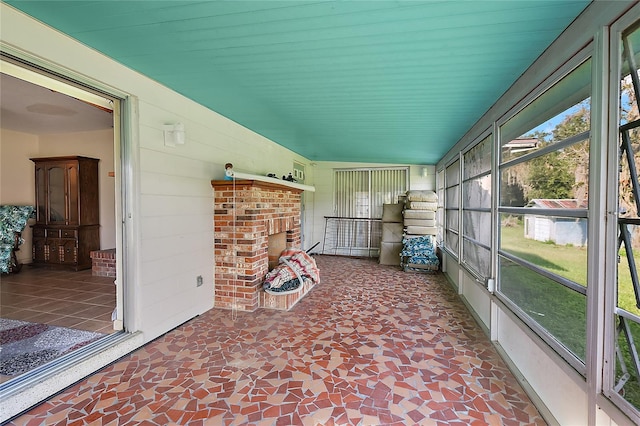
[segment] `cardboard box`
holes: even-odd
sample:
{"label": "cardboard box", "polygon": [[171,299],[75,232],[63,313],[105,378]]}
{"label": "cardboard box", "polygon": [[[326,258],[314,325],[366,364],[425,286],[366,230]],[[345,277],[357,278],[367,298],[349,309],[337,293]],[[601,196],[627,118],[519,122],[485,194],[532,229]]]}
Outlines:
{"label": "cardboard box", "polygon": [[398,243],[402,241],[403,232],[404,228],[402,223],[386,223],[382,222],[382,242],[394,243]]}
{"label": "cardboard box", "polygon": [[403,204],[383,204],[382,223],[386,222],[401,223],[403,219],[402,213],[404,206]]}
{"label": "cardboard box", "polygon": [[383,265],[400,265],[400,253],[403,247],[402,243],[396,243],[382,242],[380,249],[379,263]]}

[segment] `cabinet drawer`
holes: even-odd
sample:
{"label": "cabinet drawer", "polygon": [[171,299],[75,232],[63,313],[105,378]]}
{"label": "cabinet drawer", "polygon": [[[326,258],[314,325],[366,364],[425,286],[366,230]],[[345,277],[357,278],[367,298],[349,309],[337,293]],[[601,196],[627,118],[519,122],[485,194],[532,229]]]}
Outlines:
{"label": "cabinet drawer", "polygon": [[32,233],[33,237],[45,237],[46,233],[44,228],[34,228],[36,227],[32,228]]}
{"label": "cabinet drawer", "polygon": [[47,228],[46,231],[46,237],[49,238],[60,238],[60,230],[58,229],[51,229]]}
{"label": "cabinet drawer", "polygon": [[77,236],[77,231],[75,230],[68,230],[62,229],[61,232],[61,238],[76,238]]}

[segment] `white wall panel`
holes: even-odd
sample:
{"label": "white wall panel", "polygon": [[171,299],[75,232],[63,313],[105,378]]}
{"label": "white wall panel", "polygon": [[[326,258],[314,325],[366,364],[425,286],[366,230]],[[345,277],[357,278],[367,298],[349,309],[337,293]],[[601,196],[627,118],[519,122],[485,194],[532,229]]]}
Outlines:
{"label": "white wall panel", "polygon": [[164,173],[142,171],[140,176],[141,178],[141,193],[145,194],[162,195],[178,195],[186,199],[193,197],[206,197],[208,192],[212,191],[209,179],[204,179],[200,177],[196,177],[164,174]]}
{"label": "white wall panel", "polygon": [[161,151],[145,150],[145,155],[141,157],[140,164],[141,170],[150,173],[160,173],[172,176],[181,176],[204,180],[211,179],[212,169],[212,162],[204,161],[200,158],[193,158],[177,155],[178,153],[170,151]]}
{"label": "white wall panel", "polygon": [[476,319],[480,320],[486,329],[490,328],[491,303],[489,294],[483,286],[483,284],[478,282],[475,278],[465,271],[463,269],[462,274],[462,293],[468,304],[474,311]]}
{"label": "white wall panel", "polygon": [[460,267],[456,259],[449,255],[446,251],[442,251],[442,257],[443,267],[445,274],[448,278],[456,290],[459,288],[459,269]]}
{"label": "white wall panel", "polygon": [[211,232],[211,225],[209,215],[200,215],[196,216],[190,216],[188,220],[174,221],[170,226],[166,226],[166,220],[163,216],[145,217],[140,227],[143,239],[192,234],[200,232]]}
{"label": "white wall panel", "polygon": [[561,368],[559,363],[537,345],[511,317],[498,307],[498,340],[508,356],[518,369],[527,379],[528,383],[551,412],[560,425],[588,425],[587,397],[583,378],[566,366]]}

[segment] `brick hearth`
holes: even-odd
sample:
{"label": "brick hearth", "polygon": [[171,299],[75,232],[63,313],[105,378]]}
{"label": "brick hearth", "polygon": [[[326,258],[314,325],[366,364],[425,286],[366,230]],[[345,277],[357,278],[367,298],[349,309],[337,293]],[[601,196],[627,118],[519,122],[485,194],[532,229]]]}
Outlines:
{"label": "brick hearth", "polygon": [[112,249],[108,249],[93,251],[90,252],[90,256],[92,260],[92,276],[116,277],[116,248]]}
{"label": "brick hearth", "polygon": [[268,236],[286,231],[286,248],[300,248],[300,228],[301,196],[302,190],[268,182],[249,180],[236,180],[234,193],[234,182],[229,180],[211,181],[214,191],[214,224],[215,246],[214,250],[215,270],[215,308],[234,308],[234,288],[235,290],[235,306],[238,310],[253,311],[260,307],[268,307],[283,308],[265,299],[262,283],[268,271]]}

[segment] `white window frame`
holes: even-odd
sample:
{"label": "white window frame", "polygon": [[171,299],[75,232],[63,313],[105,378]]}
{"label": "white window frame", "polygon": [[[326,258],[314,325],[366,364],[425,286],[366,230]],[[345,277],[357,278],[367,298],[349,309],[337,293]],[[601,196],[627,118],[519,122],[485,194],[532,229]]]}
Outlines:
{"label": "white window frame", "polygon": [[[618,200],[619,194],[618,179],[620,104],[620,80],[623,66],[622,55],[622,35],[629,29],[640,24],[640,5],[636,5],[632,10],[610,27],[610,31],[604,30],[599,39],[601,49],[609,55],[604,57],[600,66],[602,75],[611,70],[608,81],[603,84],[603,96],[609,95],[604,101],[610,109],[602,108],[599,132],[602,136],[602,145],[600,149],[602,168],[608,171],[602,173],[604,183],[600,184],[601,214],[607,219],[600,237],[602,241],[604,265],[595,269],[604,284],[593,289],[594,300],[590,307],[598,313],[597,320],[590,331],[590,336],[597,341],[604,341],[604,350],[595,356],[591,370],[597,379],[592,385],[597,404],[606,404],[610,401],[634,421],[640,425],[640,409],[635,407],[614,390],[616,374],[615,370],[617,363],[615,341],[617,323],[616,319],[618,260]],[[597,328],[598,323],[605,325]],[[607,49],[607,39],[610,43]]]}
{"label": "white window frame", "polygon": [[[560,68],[546,79],[533,91],[529,95],[519,102],[497,121],[498,131],[494,140],[497,150],[501,150],[502,142],[501,127],[519,113],[585,62],[591,59],[593,62],[594,45],[591,43],[567,60]],[[520,307],[513,302],[499,290],[500,284],[500,270],[498,260],[496,255],[496,262],[497,288],[495,292],[496,297],[530,328],[549,346],[578,372],[586,377],[586,364],[565,347],[552,335],[545,329],[534,321],[528,319],[528,315],[523,312]],[[500,222],[501,208],[499,207],[494,215],[498,244],[495,250],[500,251]],[[494,180],[499,183],[501,179],[501,169],[503,165],[498,158],[499,167],[495,170]],[[595,88],[593,66],[592,61],[592,106],[596,102],[593,98]],[[588,220],[589,233],[593,227],[598,225],[598,220]],[[585,353],[589,356],[591,343],[587,334]],[[592,274],[588,270],[587,279],[587,288],[593,284]],[[588,259],[593,258],[593,244],[588,247]],[[499,206],[500,194],[499,190],[493,197],[497,198]],[[590,159],[594,154],[590,145]],[[589,317],[588,304],[587,306],[587,322]]]}
{"label": "white window frame", "polygon": [[[481,134],[478,138],[463,151],[461,157],[462,160],[460,190],[461,199],[460,235],[461,243],[460,247],[461,259],[460,264],[473,276],[486,287],[489,279],[492,275],[492,266],[493,260],[491,255],[494,229],[492,214],[492,206],[485,208],[480,208],[476,207],[470,208],[465,204],[464,189],[464,184],[477,178],[488,176],[491,180],[491,197],[493,201],[493,190],[493,156],[495,139],[490,129]],[[465,211],[473,211],[488,214],[490,218],[491,228],[488,241],[483,241],[475,240],[465,234]],[[489,160],[489,168],[479,173],[465,177],[465,171],[467,167],[466,154],[488,140],[491,158]],[[466,260],[467,258],[464,248],[465,241],[472,245],[476,245],[488,251],[489,257],[489,267],[487,271],[480,271],[472,264]]]}

